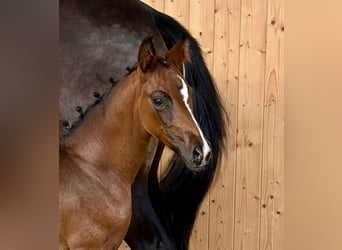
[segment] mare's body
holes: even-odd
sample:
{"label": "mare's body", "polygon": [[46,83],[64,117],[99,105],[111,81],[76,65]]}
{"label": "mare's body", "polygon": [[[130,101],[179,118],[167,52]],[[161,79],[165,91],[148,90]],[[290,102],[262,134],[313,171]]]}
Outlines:
{"label": "mare's body", "polygon": [[[120,81],[127,73],[126,67],[130,67],[137,63],[136,56],[138,52],[140,43],[145,37],[153,35],[156,48],[158,51],[162,45],[162,40],[150,14],[144,5],[134,0],[101,0],[97,1],[69,0],[60,0],[60,35],[60,88],[59,107],[61,120],[67,120],[70,125],[79,119],[74,107],[81,106],[84,110],[93,103],[95,99],[92,93],[97,92],[101,94],[105,93],[111,87],[110,78],[116,81]],[[61,135],[69,133],[61,126]],[[126,18],[129,12],[130,17]],[[164,50],[167,51],[165,46]]]}

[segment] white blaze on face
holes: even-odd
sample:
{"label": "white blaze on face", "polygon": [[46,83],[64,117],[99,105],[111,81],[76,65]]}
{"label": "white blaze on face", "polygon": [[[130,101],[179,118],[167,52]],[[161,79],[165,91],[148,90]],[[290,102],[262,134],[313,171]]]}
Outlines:
{"label": "white blaze on face", "polygon": [[189,112],[194,122],[195,123],[201,137],[201,139],[203,143],[203,158],[206,159],[211,150],[206,139],[205,138],[202,131],[199,126],[192,112],[188,103],[189,95],[188,87],[187,86],[184,79],[181,76],[177,75],[177,77],[181,80],[182,86],[181,90],[180,90],[182,97],[183,95],[183,100],[185,104],[185,105]]}

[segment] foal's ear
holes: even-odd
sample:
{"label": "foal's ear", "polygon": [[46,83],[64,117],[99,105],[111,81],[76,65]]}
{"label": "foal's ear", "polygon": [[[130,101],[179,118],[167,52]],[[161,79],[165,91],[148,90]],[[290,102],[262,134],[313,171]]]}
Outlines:
{"label": "foal's ear", "polygon": [[154,47],[153,45],[152,38],[151,36],[144,39],[140,47],[138,55],[138,66],[141,70],[141,71],[145,73],[146,72],[151,68],[153,62],[154,56],[155,58],[156,52]]}
{"label": "foal's ear", "polygon": [[175,64],[179,69],[181,72],[183,69],[183,63],[190,62],[189,42],[190,41],[186,38],[182,38],[182,40],[171,48],[166,54],[165,56],[166,60]]}

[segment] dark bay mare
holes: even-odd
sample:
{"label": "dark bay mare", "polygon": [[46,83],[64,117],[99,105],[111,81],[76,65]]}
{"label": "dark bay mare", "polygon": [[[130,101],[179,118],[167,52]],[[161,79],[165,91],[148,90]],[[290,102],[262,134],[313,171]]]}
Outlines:
{"label": "dark bay mare", "polygon": [[155,54],[155,49],[150,36],[142,44],[139,52],[137,69],[133,71],[113,88],[103,100],[89,111],[82,124],[75,129],[71,135],[63,140],[60,145],[60,193],[59,197],[60,209],[60,249],[117,249],[126,235],[131,219],[131,186],[139,169],[142,165],[149,150],[150,140],[152,136],[178,153],[184,161],[189,169],[199,170],[207,164],[211,157],[211,150],[191,111],[191,89],[182,77],[183,63],[189,60],[188,41],[184,40],[180,43],[175,45],[163,58]]}
{"label": "dark bay mare", "polygon": [[159,144],[157,149],[153,148],[146,158],[155,154],[155,158],[147,160],[143,163],[133,184],[132,194],[133,202],[133,210],[131,223],[125,239],[132,249],[187,249],[191,232],[198,208],[212,181],[223,147],[223,141],[225,133],[223,110],[212,79],[204,63],[198,43],[180,24],[170,17],[151,8],[136,0],[60,0],[60,97],[59,101],[60,113],[60,136],[62,141],[78,130],[71,128],[83,126],[83,117],[87,117],[87,108],[95,103],[101,102],[102,95],[126,75],[127,71],[132,71],[137,62],[136,56],[141,42],[145,37],[152,35],[154,47],[159,55],[163,55],[184,37],[189,41],[190,61],[185,63],[185,78],[192,89],[192,99],[194,115],[204,135],[208,140],[212,150],[212,158],[209,164],[204,168],[195,172],[187,168],[183,158],[177,155],[170,165],[170,170],[159,184],[157,176],[158,160],[164,145]]}

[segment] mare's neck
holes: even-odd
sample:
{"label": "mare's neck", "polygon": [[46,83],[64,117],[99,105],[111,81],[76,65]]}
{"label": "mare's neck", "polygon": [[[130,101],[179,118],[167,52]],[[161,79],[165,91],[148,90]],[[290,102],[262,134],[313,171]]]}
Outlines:
{"label": "mare's neck", "polygon": [[85,163],[79,165],[90,166],[108,169],[116,172],[132,183],[145,156],[150,137],[141,125],[138,112],[138,105],[136,101],[138,100],[138,94],[135,89],[139,83],[137,80],[136,72],[134,72],[115,87],[102,103],[95,107],[85,118],[84,122],[74,132],[66,142],[73,150]]}

